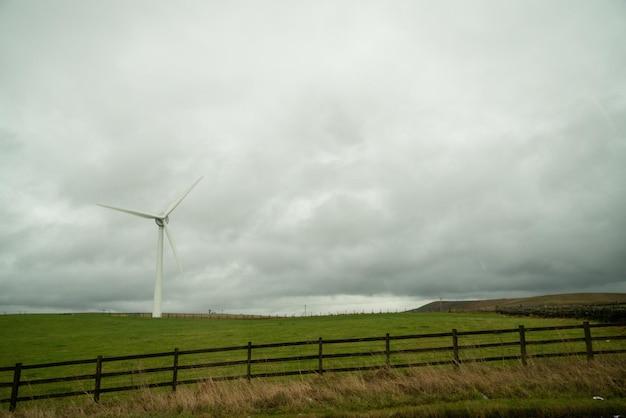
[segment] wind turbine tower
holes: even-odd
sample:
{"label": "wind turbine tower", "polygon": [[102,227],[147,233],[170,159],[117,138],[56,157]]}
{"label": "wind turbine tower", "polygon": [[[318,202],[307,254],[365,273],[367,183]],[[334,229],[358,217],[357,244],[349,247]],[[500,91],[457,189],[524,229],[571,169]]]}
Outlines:
{"label": "wind turbine tower", "polygon": [[191,191],[203,177],[200,177],[190,186],[184,191],[182,195],[163,212],[159,214],[120,208],[102,204],[97,204],[100,206],[148,219],[153,219],[158,227],[157,257],[153,307],[152,318],[160,318],[162,315],[162,284],[163,262],[163,235],[164,229],[167,236],[182,276],[183,272],[178,253],[173,236],[168,226],[169,220],[169,216],[174,210]]}

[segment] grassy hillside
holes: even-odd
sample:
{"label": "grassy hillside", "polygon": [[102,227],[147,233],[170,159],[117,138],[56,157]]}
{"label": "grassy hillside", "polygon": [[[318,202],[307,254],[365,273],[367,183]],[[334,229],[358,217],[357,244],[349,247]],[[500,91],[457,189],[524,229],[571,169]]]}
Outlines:
{"label": "grassy hillside", "polygon": [[539,296],[522,298],[498,299],[470,301],[434,301],[410,312],[495,312],[497,308],[541,306],[594,305],[620,303],[626,303],[626,293],[579,293],[575,294],[560,294]]}

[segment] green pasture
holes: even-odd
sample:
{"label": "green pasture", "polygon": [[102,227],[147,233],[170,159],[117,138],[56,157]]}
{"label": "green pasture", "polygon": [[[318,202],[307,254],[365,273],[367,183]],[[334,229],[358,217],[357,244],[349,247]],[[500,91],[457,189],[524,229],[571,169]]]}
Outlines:
{"label": "green pasture", "polygon": [[246,320],[230,319],[160,319],[110,316],[103,314],[84,314],[62,315],[44,314],[0,316],[0,367],[13,365],[18,362],[30,364],[94,358],[100,355],[107,357],[170,351],[176,348],[184,350],[245,345],[249,342],[260,344],[323,339],[339,339],[383,336],[387,333],[397,336],[404,335],[449,332],[453,329],[464,331],[516,328],[521,324],[527,327],[532,327],[581,324],[580,320],[508,317],[490,313],[482,314],[416,313],[392,313],[388,314],[375,314]]}
{"label": "green pasture", "polygon": [[[447,333],[455,329],[460,333],[471,331],[515,329],[524,324],[525,328],[582,324],[579,320],[508,317],[490,313],[479,314],[455,313],[395,313],[291,318],[255,319],[196,319],[120,317],[102,314],[44,315],[0,315],[0,367],[13,366],[17,361],[27,365],[96,358],[99,354],[105,358],[166,352],[238,346],[243,349],[222,352],[180,355],[179,366],[196,364],[247,360],[247,351],[244,347],[250,342],[254,345],[303,341],[311,341],[376,337]],[[277,363],[264,360],[279,357],[314,356],[318,354],[318,344],[253,349],[253,360],[261,361],[252,365],[252,374],[294,371],[317,370],[317,359],[305,359]],[[480,357],[519,356],[519,347],[494,347],[478,351],[471,348],[480,344],[519,341],[519,335],[515,332],[508,334],[459,336],[460,358],[464,360]],[[172,366],[172,356],[104,362],[103,373],[132,370],[138,372],[153,368]],[[172,371],[154,373],[138,373],[128,376],[110,377],[102,380],[102,388],[172,381]],[[27,380],[94,373],[95,363],[54,368],[22,370],[22,378]],[[178,371],[179,381],[246,374],[246,364]],[[87,380],[23,387],[21,397],[67,391],[85,391],[93,388],[93,380]],[[329,344],[323,345],[324,355],[385,351],[385,341]],[[384,354],[358,357],[344,357],[324,359],[324,368],[378,366],[385,365]],[[434,353],[397,353],[390,356],[391,364],[419,363],[451,360],[453,355],[449,349]],[[451,337],[397,340],[390,341],[390,351],[419,348],[448,347],[452,345]],[[527,352],[585,351],[583,342],[530,346]],[[527,340],[532,343],[533,339],[561,339],[583,337],[583,330],[576,329],[542,332],[541,336],[528,335]],[[595,343],[608,349],[625,348],[625,340],[609,341],[602,340]],[[594,330],[594,337],[601,332],[624,335],[624,328],[611,328],[606,330]],[[0,382],[11,381],[11,371],[0,373]],[[10,392],[9,388],[0,391],[0,398],[6,398]]]}

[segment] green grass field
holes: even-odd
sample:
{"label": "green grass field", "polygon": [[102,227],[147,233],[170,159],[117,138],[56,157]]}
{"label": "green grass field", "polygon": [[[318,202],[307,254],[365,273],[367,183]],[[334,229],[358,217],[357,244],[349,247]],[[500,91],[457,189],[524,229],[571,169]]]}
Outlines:
{"label": "green grass field", "polygon": [[[254,319],[156,319],[95,314],[53,315],[0,315],[0,366],[11,366],[18,362],[28,365],[71,360],[93,359],[99,355],[108,357],[167,352],[175,349],[188,350],[246,345],[249,341],[256,344],[308,341],[355,338],[382,337],[387,333],[393,336],[445,333],[455,329],[460,333],[468,331],[514,329],[521,325],[533,327],[580,325],[581,320],[508,317],[490,313],[397,313],[293,318]],[[94,363],[56,369],[53,376],[51,369],[32,369],[23,371],[23,379],[36,379],[93,373]],[[66,391],[93,389],[93,381],[62,382],[53,388],[43,388],[47,385],[25,386],[20,390],[20,397]],[[103,371],[142,370],[152,367],[171,366],[171,357],[142,360],[133,360],[104,364]],[[303,347],[287,347],[254,350],[254,359],[297,355],[316,354],[317,346]],[[245,359],[245,350],[181,357],[181,365],[208,362]],[[124,377],[103,380],[103,387],[164,381],[171,381],[171,371],[160,374],[133,375],[130,382]],[[245,364],[220,369],[202,369],[187,371],[179,379],[205,378],[210,376],[245,374]],[[384,340],[371,343],[325,345],[324,354],[384,349]],[[381,364],[381,356],[330,359],[324,363],[324,368]],[[401,340],[392,342],[392,349],[451,346],[450,336],[436,340]],[[459,343],[463,345],[516,341],[517,334],[462,336]],[[529,336],[529,342],[534,338],[562,339],[582,336],[582,329],[549,331],[539,337]],[[273,372],[293,366],[287,362],[254,365],[254,373]],[[488,349],[483,355],[492,356],[519,355],[519,347],[499,348]],[[626,342],[603,340],[594,341],[594,349],[624,349]],[[423,361],[423,354],[411,354],[406,357],[392,354],[392,364]],[[584,350],[584,342],[576,347],[533,345],[530,350]],[[605,330],[594,330],[594,335],[622,335],[626,334],[624,326]],[[35,408],[39,405],[64,405],[63,400],[52,404],[38,401],[18,404],[18,409]],[[294,364],[299,370],[316,369],[316,359]],[[108,401],[132,397],[132,391],[105,395]],[[11,381],[11,372],[0,373],[0,381]],[[437,355],[448,361],[452,353],[444,351]],[[0,399],[10,395],[10,387],[0,392]],[[234,399],[240,395],[240,388],[227,394]],[[264,399],[265,386],[261,386],[259,396]],[[453,368],[446,366],[440,369],[447,374]],[[222,383],[224,388],[232,388],[230,384]],[[155,393],[169,393],[166,388]],[[297,387],[298,379],[291,379]],[[284,386],[275,386],[280,392]],[[89,402],[87,396],[81,402]],[[497,369],[500,365],[491,363]]]}
{"label": "green grass field", "polygon": [[244,345],[250,341],[259,344],[308,340],[371,337],[386,335],[403,335],[448,332],[455,328],[460,331],[485,330],[515,328],[521,324],[527,327],[580,324],[581,320],[507,317],[494,314],[426,314],[396,313],[385,314],[350,315],[252,320],[222,319],[218,320],[164,319],[118,317],[99,314],[50,315],[46,314],[0,316],[0,366],[11,366],[18,362],[31,364],[93,358],[99,355],[108,356],[118,356],[170,351],[176,348],[183,350]]}

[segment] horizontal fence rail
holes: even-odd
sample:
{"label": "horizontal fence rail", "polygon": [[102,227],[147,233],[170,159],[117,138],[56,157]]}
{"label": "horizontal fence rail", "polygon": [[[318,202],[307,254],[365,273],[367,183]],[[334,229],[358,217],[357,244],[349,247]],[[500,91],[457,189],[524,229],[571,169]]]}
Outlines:
{"label": "horizontal fence rail", "polygon": [[[240,346],[191,350],[175,350],[158,353],[111,357],[28,365],[19,363],[9,367],[0,367],[0,403],[9,403],[9,411],[14,411],[18,402],[86,395],[92,396],[94,401],[99,402],[101,394],[149,388],[169,387],[174,392],[179,385],[196,384],[211,381],[223,381],[314,374],[367,371],[380,369],[451,365],[457,367],[464,363],[500,361],[517,361],[526,366],[531,359],[571,356],[585,356],[589,362],[597,355],[626,353],[626,337],[621,326],[621,335],[610,335],[611,329],[620,326],[616,324],[591,324],[585,322],[580,325],[526,328],[522,324],[518,328],[464,332],[454,329],[450,332],[425,334],[325,340],[321,337],[316,340],[265,344],[248,343]],[[551,338],[540,339],[547,331]]]}

